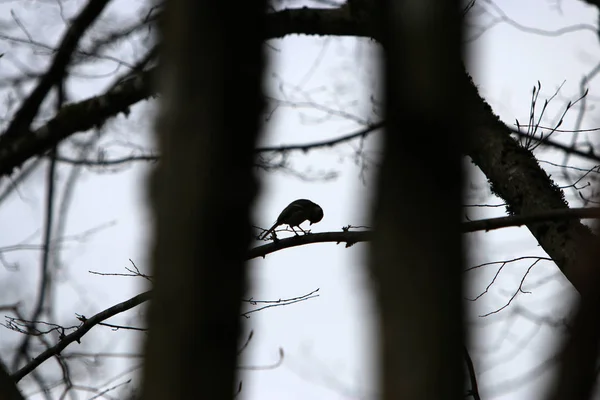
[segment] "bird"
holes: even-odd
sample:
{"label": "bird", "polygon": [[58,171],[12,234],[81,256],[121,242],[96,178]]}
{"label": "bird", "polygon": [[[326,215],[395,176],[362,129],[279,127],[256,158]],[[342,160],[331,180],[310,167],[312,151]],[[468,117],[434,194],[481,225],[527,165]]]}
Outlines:
{"label": "bird", "polygon": [[297,236],[297,234],[293,227],[297,227],[304,231],[299,225],[307,220],[312,224],[317,223],[322,220],[324,215],[323,210],[318,204],[306,199],[299,199],[292,202],[281,212],[273,226],[262,235],[259,239],[264,239],[278,227],[278,226],[288,224]]}

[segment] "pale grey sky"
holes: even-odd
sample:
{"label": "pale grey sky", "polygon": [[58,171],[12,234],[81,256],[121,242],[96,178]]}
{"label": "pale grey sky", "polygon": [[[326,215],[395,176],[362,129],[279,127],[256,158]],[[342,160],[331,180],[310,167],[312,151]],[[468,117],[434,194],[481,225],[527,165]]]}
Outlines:
{"label": "pale grey sky", "polygon": [[[279,348],[285,351],[284,363],[276,369],[244,372],[242,399],[376,399],[376,361],[372,344],[376,337],[374,312],[364,260],[367,244],[358,244],[348,249],[336,244],[317,244],[282,251],[249,263],[253,285],[249,295],[256,299],[272,300],[299,296],[319,288],[320,297],[285,307],[277,307],[252,315],[246,327],[255,331],[242,365],[265,366],[277,361]],[[145,203],[146,164],[136,164],[115,174],[84,169],[73,196],[65,233],[71,236],[104,225],[103,229],[85,240],[66,243],[56,291],[57,321],[66,325],[75,324],[74,313],[91,315],[141,292],[145,286],[141,279],[92,275],[87,271],[124,272],[131,258],[141,269],[148,270],[146,248],[150,225]],[[272,97],[298,103],[314,102],[353,115],[357,120],[331,116],[307,107],[279,107],[267,123],[262,144],[273,145],[308,142],[336,137],[359,129],[361,121],[375,122],[368,96],[378,94],[377,45],[360,38],[320,38],[296,35],[268,42],[273,63],[267,78]],[[548,376],[527,373],[550,357],[561,330],[532,322],[527,312],[559,319],[565,316],[574,293],[551,262],[539,262],[525,281],[532,294],[519,294],[510,307],[491,317],[477,317],[505,305],[531,263],[530,259],[505,268],[487,294],[468,306],[474,335],[472,350],[483,399],[537,399],[543,395],[540,389]],[[550,105],[546,123],[550,125],[569,101],[578,98],[580,79],[600,61],[600,46],[596,33],[586,29],[555,37],[535,35],[501,21],[468,44],[473,54],[470,69],[481,92],[506,123],[527,123],[532,85],[542,83],[541,105],[564,82],[559,95]],[[306,197],[322,205],[326,217],[311,229],[316,232],[337,230],[346,225],[367,225],[369,200],[374,186],[374,164],[363,177],[355,156],[357,141],[331,149],[295,154],[290,159],[294,168],[311,176],[335,171],[337,178],[326,181],[304,181],[286,172],[262,173],[263,186],[255,216],[256,224],[267,228],[290,201]],[[0,226],[11,226],[0,231],[0,247],[16,244],[37,233],[28,243],[40,243],[44,193],[44,172],[40,169],[0,207]],[[493,2],[508,16],[523,26],[553,31],[574,24],[597,25],[597,10],[578,0],[499,1]],[[468,265],[543,254],[526,228],[510,228],[505,230],[467,235],[474,248]],[[154,102],[141,102],[127,120],[122,115],[107,125],[102,141],[112,157],[131,153],[131,143],[150,149]],[[7,254],[5,259],[19,266],[18,272],[0,268],[0,304],[30,298],[37,288],[39,251],[20,251]],[[63,28],[56,4],[2,3],[3,16],[13,9],[36,40],[53,46]],[[97,327],[85,337],[81,345],[71,344],[69,351],[135,351],[145,334]],[[68,86],[73,102],[100,93],[112,80],[116,64],[106,61],[75,71],[78,75]],[[38,70],[47,56],[33,54],[28,47],[9,48],[6,42],[0,40],[0,51],[8,54],[0,61],[6,71],[16,73],[16,61]],[[83,384],[103,382],[140,361],[115,359],[102,369],[81,368],[76,378]],[[99,26],[108,30],[125,18],[135,18],[146,2],[117,0]],[[466,203],[499,204],[501,200],[492,196],[482,174],[470,167],[472,196]],[[473,297],[482,292],[496,273],[497,265],[470,273],[466,296]],[[490,1],[476,1],[474,26],[487,26],[498,13]],[[129,41],[110,51],[112,55],[131,61],[134,53],[140,54],[142,44]],[[470,219],[504,215],[504,208],[467,209]],[[3,353],[18,339],[18,335],[0,328],[0,344]],[[110,322],[140,324],[141,310],[116,317]],[[584,116],[583,128],[600,126],[594,107]],[[542,149],[536,153],[541,160],[561,162],[562,155]],[[376,159],[377,133],[367,140],[368,155]],[[64,2],[66,15],[72,15],[83,1]],[[568,113],[562,128],[573,128],[577,109]],[[559,168],[543,164],[563,186]],[[60,377],[53,360],[44,363],[44,369]],[[592,80],[588,105],[592,108],[597,100]],[[67,180],[69,168],[62,166],[59,172],[61,185]],[[578,205],[576,192],[566,192],[571,205]],[[105,386],[109,387],[128,378],[131,373]],[[569,140],[569,134],[555,135],[557,140]],[[39,20],[42,7],[46,13],[43,23]],[[27,385],[26,393],[35,392],[35,386]],[[588,165],[573,158],[572,165]],[[16,29],[10,35],[23,35]]]}

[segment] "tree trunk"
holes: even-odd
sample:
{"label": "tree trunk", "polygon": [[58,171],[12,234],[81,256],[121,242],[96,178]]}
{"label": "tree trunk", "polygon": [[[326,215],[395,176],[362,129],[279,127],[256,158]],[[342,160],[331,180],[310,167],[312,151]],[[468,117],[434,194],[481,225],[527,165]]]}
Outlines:
{"label": "tree trunk", "polygon": [[235,369],[240,322],[240,300],[244,293],[246,280],[244,264],[251,235],[249,213],[258,186],[252,172],[253,152],[259,129],[258,117],[262,107],[261,82],[265,3],[261,1],[169,0],[163,25],[163,48],[160,79],[162,111],[157,124],[157,136],[162,160],[150,179],[150,198],[155,226],[153,256],[154,294],[149,313],[149,335],[146,347],[143,399],[224,399],[233,397],[236,383]]}
{"label": "tree trunk", "polygon": [[464,110],[457,79],[461,71],[461,33],[459,15],[459,2],[443,0],[422,2],[381,0],[382,19],[387,30],[382,39],[386,48],[387,112],[384,158],[380,173],[374,215],[374,238],[370,253],[370,261],[380,313],[381,332],[380,351],[383,363],[382,399],[464,399],[462,309],[462,243],[460,230],[462,177],[461,172],[461,158]]}

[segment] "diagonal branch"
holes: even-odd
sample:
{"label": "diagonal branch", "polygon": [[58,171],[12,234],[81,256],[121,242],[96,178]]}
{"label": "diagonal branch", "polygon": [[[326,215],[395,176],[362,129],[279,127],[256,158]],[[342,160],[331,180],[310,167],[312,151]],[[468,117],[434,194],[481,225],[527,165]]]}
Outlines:
{"label": "diagonal branch", "polygon": [[8,143],[0,142],[0,176],[10,174],[14,169],[33,157],[40,156],[44,154],[63,140],[77,132],[83,132],[93,128],[98,127],[105,123],[108,118],[114,117],[121,113],[127,114],[130,106],[153,95],[151,81],[154,70],[150,70],[141,73],[134,77],[116,85],[103,94],[80,102],[64,106],[53,119],[38,129],[26,135],[19,135]]}
{"label": "diagonal branch", "polygon": [[24,102],[13,118],[10,125],[2,136],[0,142],[0,146],[4,144],[7,139],[11,139],[18,135],[26,134],[33,119],[36,115],[43,101],[52,87],[61,79],[76,47],[84,34],[101,13],[110,0],[90,0],[86,6],[76,18],[66,33],[50,67],[46,73],[32,92]]}
{"label": "diagonal branch", "polygon": [[[569,210],[563,191],[555,184],[541,167],[532,152],[520,145],[510,135],[512,130],[499,120],[485,100],[481,97],[469,76],[465,73],[464,78],[465,101],[469,111],[470,122],[475,128],[475,133],[468,142],[467,154],[488,178],[492,191],[506,202],[508,214],[517,215],[536,214],[550,210]],[[528,223],[527,227],[547,254],[552,258],[566,277],[574,284],[572,279],[574,271],[582,264],[580,258],[585,253],[581,250],[595,238],[590,229],[576,219],[564,220]]]}
{"label": "diagonal branch", "polygon": [[11,376],[16,383],[36,368],[42,363],[60,352],[70,344],[81,339],[91,328],[103,321],[115,315],[135,307],[149,300],[151,296],[151,291],[147,291],[131,298],[131,299],[115,305],[101,312],[86,320],[77,330],[61,339],[55,346],[49,348],[36,357],[30,362]]}

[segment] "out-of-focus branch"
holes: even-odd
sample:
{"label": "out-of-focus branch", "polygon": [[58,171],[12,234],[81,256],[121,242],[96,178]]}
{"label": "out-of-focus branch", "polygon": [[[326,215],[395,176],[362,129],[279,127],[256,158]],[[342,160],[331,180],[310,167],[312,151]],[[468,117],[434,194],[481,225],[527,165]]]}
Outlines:
{"label": "out-of-focus branch", "polygon": [[19,135],[28,135],[31,122],[38,112],[39,108],[50,90],[63,76],[66,68],[80,40],[87,30],[99,16],[110,0],[90,0],[80,13],[74,20],[71,26],[67,31],[49,69],[32,92],[27,98],[14,116],[8,128],[0,138],[0,147],[3,147],[7,141]]}
{"label": "out-of-focus branch", "polygon": [[355,132],[333,139],[305,144],[276,146],[270,147],[263,147],[255,149],[255,153],[276,152],[284,152],[297,150],[306,151],[325,147],[329,147],[358,138],[364,138],[371,133],[383,127],[385,123],[380,122]]}
{"label": "out-of-focus branch", "polygon": [[151,82],[153,69],[139,73],[133,78],[123,81],[102,95],[85,100],[81,102],[66,105],[59,111],[57,115],[43,126],[28,134],[20,135],[9,141],[0,141],[0,176],[9,174],[16,168],[32,157],[43,155],[62,140],[78,132],[82,132],[103,125],[107,119],[115,116],[121,113],[128,114],[130,106],[152,95]]}
{"label": "out-of-focus branch", "polygon": [[[0,177],[7,175],[30,158],[42,155],[61,141],[78,132],[82,132],[103,125],[108,118],[114,117],[122,112],[126,114],[130,106],[156,93],[152,85],[152,74],[155,69],[149,69],[117,85],[101,95],[76,103],[67,105],[50,121],[35,131],[13,137],[9,134],[0,141]],[[304,7],[297,9],[287,9],[266,15],[267,27],[265,39],[277,38],[292,34],[354,36],[368,36],[369,29],[353,20],[345,9],[313,9]],[[19,130],[29,128],[20,126]],[[16,128],[8,129],[15,132]]]}

